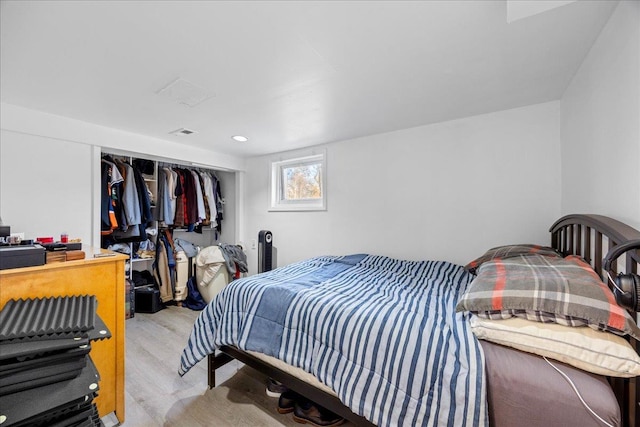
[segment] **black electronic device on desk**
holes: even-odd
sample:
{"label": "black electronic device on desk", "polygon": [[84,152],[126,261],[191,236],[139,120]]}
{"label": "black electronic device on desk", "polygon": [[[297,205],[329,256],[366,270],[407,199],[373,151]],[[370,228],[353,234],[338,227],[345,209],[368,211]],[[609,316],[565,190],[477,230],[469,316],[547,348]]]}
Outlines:
{"label": "black electronic device on desk", "polygon": [[46,260],[45,248],[38,244],[34,244],[30,245],[22,245],[0,246],[0,270],[5,269],[25,267],[44,265]]}

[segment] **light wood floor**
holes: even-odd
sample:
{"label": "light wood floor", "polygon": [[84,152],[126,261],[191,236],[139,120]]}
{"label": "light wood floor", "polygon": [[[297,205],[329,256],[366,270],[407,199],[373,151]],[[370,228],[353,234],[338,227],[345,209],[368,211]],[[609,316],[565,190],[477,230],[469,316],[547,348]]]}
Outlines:
{"label": "light wood floor", "polygon": [[277,399],[268,397],[265,392],[265,376],[235,360],[216,372],[219,385],[210,391],[207,387],[206,360],[202,361],[181,378],[177,373],[182,350],[187,341],[193,324],[199,313],[186,308],[169,307],[154,314],[136,313],[134,318],[126,320],[126,414],[125,427],[178,426],[182,427],[211,426],[219,427],[234,426],[302,426],[293,421],[290,415],[280,415],[276,410]]}

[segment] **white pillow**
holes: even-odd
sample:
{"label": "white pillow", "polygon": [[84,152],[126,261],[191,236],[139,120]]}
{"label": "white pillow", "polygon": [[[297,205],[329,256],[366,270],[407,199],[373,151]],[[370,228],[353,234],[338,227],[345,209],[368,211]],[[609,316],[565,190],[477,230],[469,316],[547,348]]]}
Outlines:
{"label": "white pillow", "polygon": [[640,375],[640,357],[625,339],[612,333],[597,331],[587,327],[570,327],[557,324],[534,322],[519,318],[500,320],[483,319],[473,315],[471,319],[471,327],[473,332],[478,338],[531,353],[555,359],[583,370],[597,374],[618,377],[634,377]]}

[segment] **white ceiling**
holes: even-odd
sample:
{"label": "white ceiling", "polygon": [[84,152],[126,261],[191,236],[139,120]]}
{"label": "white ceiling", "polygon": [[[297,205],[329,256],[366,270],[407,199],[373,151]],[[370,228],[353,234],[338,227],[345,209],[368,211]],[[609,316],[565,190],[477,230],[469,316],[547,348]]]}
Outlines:
{"label": "white ceiling", "polygon": [[[264,1],[258,2],[164,1],[1,1],[0,101],[71,118],[234,155],[250,156],[336,141],[559,99],[618,2],[580,0],[507,24],[507,1]],[[179,77],[201,88],[209,98],[193,107],[180,104],[160,91]],[[168,133],[182,127],[197,131],[192,136],[175,136]],[[236,143],[229,136],[239,134],[249,136],[249,142]]]}

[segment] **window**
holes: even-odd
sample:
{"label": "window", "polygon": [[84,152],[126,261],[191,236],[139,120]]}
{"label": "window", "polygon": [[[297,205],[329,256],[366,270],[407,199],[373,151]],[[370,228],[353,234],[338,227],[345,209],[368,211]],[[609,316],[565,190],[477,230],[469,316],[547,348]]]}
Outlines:
{"label": "window", "polygon": [[270,210],[279,211],[326,210],[326,178],[325,153],[273,162],[271,164],[272,173],[271,178],[271,203]]}

